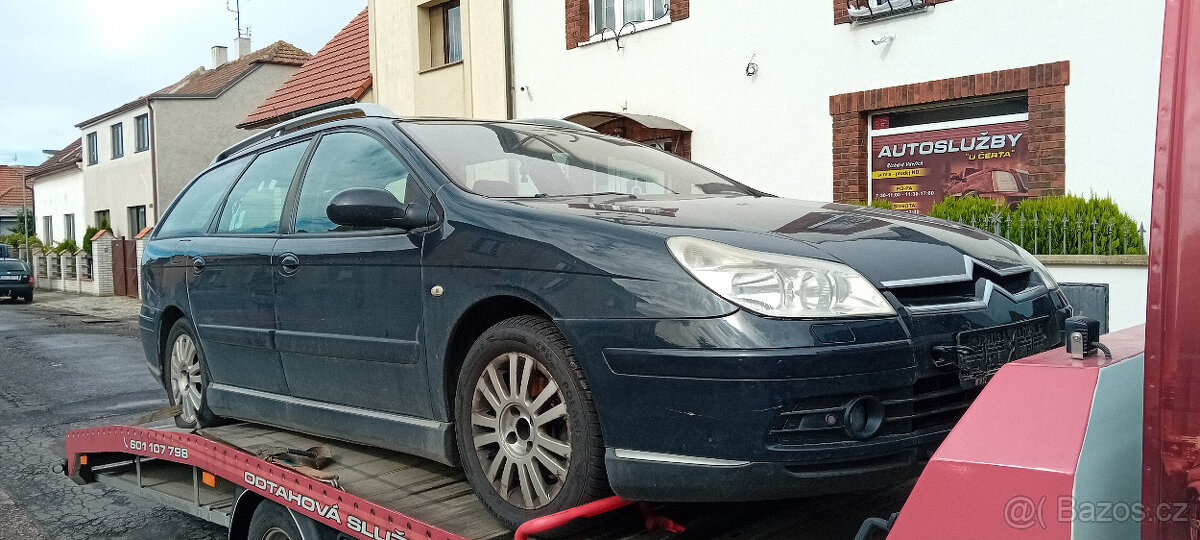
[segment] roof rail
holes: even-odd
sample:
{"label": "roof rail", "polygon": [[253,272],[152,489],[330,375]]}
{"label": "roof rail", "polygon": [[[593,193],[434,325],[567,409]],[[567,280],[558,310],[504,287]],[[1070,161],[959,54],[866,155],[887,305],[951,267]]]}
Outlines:
{"label": "roof rail", "polygon": [[298,131],[323,123],[349,118],[372,117],[379,117],[396,118],[395,113],[385,107],[376,104],[366,103],[358,103],[321,110],[285,121],[259,133],[254,134],[231,146],[217,155],[212,162],[214,164],[234,154],[284,135]]}
{"label": "roof rail", "polygon": [[523,118],[514,120],[517,122],[572,129],[595,133],[599,133],[594,129],[587,126],[566,120],[554,118]]}

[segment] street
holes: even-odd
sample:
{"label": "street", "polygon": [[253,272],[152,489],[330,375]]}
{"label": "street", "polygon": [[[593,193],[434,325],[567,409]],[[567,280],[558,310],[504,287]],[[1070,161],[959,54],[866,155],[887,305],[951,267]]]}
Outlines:
{"label": "street", "polygon": [[39,292],[39,297],[32,305],[0,299],[0,458],[0,538],[49,539],[125,538],[130,539],[225,539],[225,530],[187,515],[100,485],[77,486],[63,475],[52,472],[51,467],[62,459],[64,434],[68,429],[124,422],[165,405],[165,394],[146,369],[134,319],[125,318],[100,323],[101,318],[73,314],[45,306],[61,294]]}
{"label": "street", "polygon": [[[121,298],[102,299],[42,291],[33,305],[0,299],[0,441],[0,539],[224,539],[227,531],[188,515],[99,484],[78,486],[50,469],[62,459],[64,434],[68,429],[123,423],[166,405],[165,392],[156,385],[145,366],[136,326],[136,300]],[[912,486],[910,482],[873,493],[862,493],[789,501],[716,505],[671,505],[665,514],[687,524],[700,537],[712,536],[705,531],[723,531],[721,538],[752,537],[850,540],[865,517],[884,517],[899,510]]]}

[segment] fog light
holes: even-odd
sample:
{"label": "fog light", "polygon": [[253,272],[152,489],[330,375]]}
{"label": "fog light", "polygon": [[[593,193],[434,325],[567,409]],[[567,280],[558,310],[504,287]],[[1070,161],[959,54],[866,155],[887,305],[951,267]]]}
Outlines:
{"label": "fog light", "polygon": [[865,395],[853,399],[844,406],[844,430],[852,438],[860,440],[866,439],[875,435],[881,426],[884,415],[884,408],[881,400],[869,395]]}

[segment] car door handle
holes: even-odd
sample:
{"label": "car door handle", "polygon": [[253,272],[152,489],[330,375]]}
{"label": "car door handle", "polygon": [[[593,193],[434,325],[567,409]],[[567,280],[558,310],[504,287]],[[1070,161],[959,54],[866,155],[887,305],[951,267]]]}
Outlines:
{"label": "car door handle", "polygon": [[285,275],[291,275],[297,272],[300,266],[300,262],[297,256],[289,253],[282,256],[280,260],[281,272]]}
{"label": "car door handle", "polygon": [[200,257],[195,257],[192,262],[192,265],[194,274],[198,275],[203,272],[206,266],[205,261]]}

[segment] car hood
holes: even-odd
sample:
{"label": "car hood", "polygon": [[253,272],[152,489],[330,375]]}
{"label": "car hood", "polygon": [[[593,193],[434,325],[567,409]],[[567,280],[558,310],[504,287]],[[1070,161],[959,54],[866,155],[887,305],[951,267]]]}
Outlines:
{"label": "car hood", "polygon": [[837,260],[849,265],[880,287],[898,286],[907,281],[972,274],[972,265],[980,265],[993,272],[1004,275],[1030,270],[1030,266],[1009,243],[976,229],[954,223],[913,214],[841,204],[813,202],[774,197],[700,195],[692,197],[653,197],[603,196],[524,199],[513,202],[534,209],[566,213],[628,226],[652,228],[667,236],[693,235],[757,250]]}

